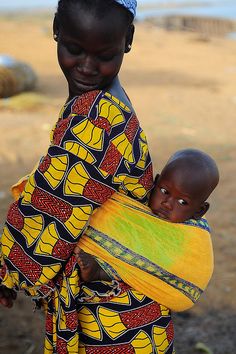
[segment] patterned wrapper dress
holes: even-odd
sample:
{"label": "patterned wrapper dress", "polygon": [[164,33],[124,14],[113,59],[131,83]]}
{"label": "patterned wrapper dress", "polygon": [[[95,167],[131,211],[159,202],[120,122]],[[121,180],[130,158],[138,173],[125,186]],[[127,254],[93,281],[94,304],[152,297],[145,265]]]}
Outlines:
{"label": "patterned wrapper dress", "polygon": [[10,288],[25,289],[33,296],[45,299],[46,321],[45,353],[56,353],[60,354],[73,353],[83,354],[88,353],[120,354],[133,353],[141,354],[156,353],[173,353],[173,323],[168,309],[133,289],[118,279],[111,282],[79,283],[79,270],[73,255],[73,249],[88,225],[91,214],[117,190],[145,204],[153,182],[152,165],[145,135],[141,128],[134,111],[109,93],[102,91],[93,91],[74,98],[64,106],[51,135],[51,144],[46,155],[41,160],[35,171],[29,175],[28,180],[19,199],[10,207],[1,241],[1,260],[2,266],[0,274],[3,284]]}

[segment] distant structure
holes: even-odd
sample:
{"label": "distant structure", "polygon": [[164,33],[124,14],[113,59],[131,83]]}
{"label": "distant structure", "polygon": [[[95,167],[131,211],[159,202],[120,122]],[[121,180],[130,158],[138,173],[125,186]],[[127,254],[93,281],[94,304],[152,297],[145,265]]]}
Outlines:
{"label": "distant structure", "polygon": [[218,18],[181,15],[171,15],[173,16],[168,16],[160,18],[149,18],[150,22],[157,25],[162,27],[168,30],[175,30],[196,32],[200,33],[206,36],[224,36],[232,32],[236,31],[236,21]]}
{"label": "distant structure", "polygon": [[37,79],[36,75],[32,68],[27,64],[23,62],[17,60],[7,55],[0,55],[0,98],[4,98],[9,97],[21,92],[33,90],[35,87]]}

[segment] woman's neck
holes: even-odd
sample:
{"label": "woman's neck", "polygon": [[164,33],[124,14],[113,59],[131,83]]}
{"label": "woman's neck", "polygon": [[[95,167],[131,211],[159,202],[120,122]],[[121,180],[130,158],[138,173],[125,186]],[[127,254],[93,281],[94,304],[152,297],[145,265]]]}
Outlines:
{"label": "woman's neck", "polygon": [[125,92],[120,83],[119,78],[117,75],[112,82],[111,85],[106,88],[106,92],[107,90],[109,93],[117,98],[125,104],[130,107],[131,107],[131,103],[128,97]]}
{"label": "woman's neck", "polygon": [[[111,84],[103,89],[103,90],[108,92],[112,95],[119,99],[122,102],[131,108],[132,108],[131,102],[125,92],[120,83],[118,76],[116,76],[113,80]],[[66,104],[72,100],[75,96],[71,94],[69,94],[69,96],[66,101]]]}

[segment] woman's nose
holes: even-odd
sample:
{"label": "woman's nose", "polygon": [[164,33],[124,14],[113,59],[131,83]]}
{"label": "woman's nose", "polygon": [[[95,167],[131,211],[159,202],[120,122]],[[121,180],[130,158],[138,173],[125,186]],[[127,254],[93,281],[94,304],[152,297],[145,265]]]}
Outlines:
{"label": "woman's nose", "polygon": [[77,70],[81,73],[88,76],[92,76],[97,74],[97,66],[96,61],[92,56],[88,56],[88,55],[83,58],[80,59],[77,65]]}

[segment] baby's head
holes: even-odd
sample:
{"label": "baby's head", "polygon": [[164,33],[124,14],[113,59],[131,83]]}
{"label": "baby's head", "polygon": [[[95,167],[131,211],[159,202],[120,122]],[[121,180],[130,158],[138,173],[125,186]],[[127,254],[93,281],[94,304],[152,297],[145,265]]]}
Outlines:
{"label": "baby's head", "polygon": [[155,182],[150,198],[149,205],[153,212],[161,218],[173,222],[182,222],[192,218],[199,219],[205,214],[209,207],[209,203],[206,201],[219,182],[219,172],[216,163],[210,156],[203,152],[195,149],[185,149],[176,152],[168,161],[160,175],[157,176]]}
{"label": "baby's head", "polygon": [[59,0],[58,7],[53,26],[54,38],[57,42],[58,46],[58,61],[68,83],[69,88],[70,98],[91,90],[104,89],[108,88],[116,77],[119,72],[123,59],[124,53],[130,52],[134,32],[133,19],[136,6],[136,0]]}

